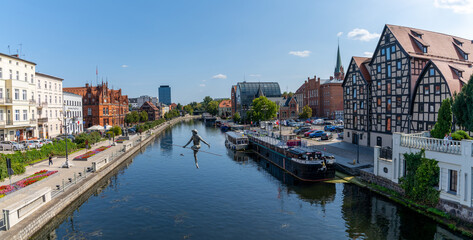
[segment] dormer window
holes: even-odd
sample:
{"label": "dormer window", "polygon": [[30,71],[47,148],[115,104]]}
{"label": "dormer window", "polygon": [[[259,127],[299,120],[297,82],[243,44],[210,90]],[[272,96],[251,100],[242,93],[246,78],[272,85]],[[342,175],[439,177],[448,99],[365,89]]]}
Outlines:
{"label": "dormer window", "polygon": [[455,45],[455,47],[458,51],[464,60],[468,60],[468,53],[464,52],[459,46]]}
{"label": "dormer window", "polygon": [[462,78],[462,72],[464,72],[457,69],[450,66],[450,67],[457,76],[458,78]]}
{"label": "dormer window", "polygon": [[415,31],[411,30],[411,32],[414,36],[419,38],[422,39],[422,35],[424,35],[420,33]]}
{"label": "dormer window", "polygon": [[462,42],[457,39],[453,38],[454,41],[457,45],[462,46],[463,44],[463,42]]}

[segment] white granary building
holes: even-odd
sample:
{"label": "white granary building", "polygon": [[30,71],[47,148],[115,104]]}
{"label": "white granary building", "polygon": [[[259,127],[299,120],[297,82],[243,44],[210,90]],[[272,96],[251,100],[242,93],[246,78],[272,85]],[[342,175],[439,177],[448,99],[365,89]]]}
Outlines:
{"label": "white granary building", "polygon": [[37,96],[38,120],[39,138],[51,138],[56,136],[62,133],[63,115],[62,116],[63,106],[63,98],[62,83],[64,79],[36,72],[36,79],[37,83],[36,86]]}
{"label": "white granary building", "polygon": [[84,131],[83,127],[82,106],[82,96],[75,94],[67,92],[63,92],[64,100],[64,108],[66,116],[65,125],[66,123],[67,134],[78,134]]}

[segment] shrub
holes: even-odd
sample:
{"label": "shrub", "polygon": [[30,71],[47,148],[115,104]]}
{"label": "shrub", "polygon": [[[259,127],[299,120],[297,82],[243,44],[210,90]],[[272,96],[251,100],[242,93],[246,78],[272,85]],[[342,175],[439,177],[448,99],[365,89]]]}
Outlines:
{"label": "shrub", "polygon": [[447,134],[451,132],[452,123],[452,119],[451,100],[448,98],[443,100],[440,108],[438,114],[437,122],[435,123],[434,127],[430,132],[432,137],[442,139],[440,138],[444,138],[445,134]]}
{"label": "shrub", "polygon": [[458,130],[453,133],[452,134],[452,139],[455,140],[472,139],[465,131],[462,130]]}

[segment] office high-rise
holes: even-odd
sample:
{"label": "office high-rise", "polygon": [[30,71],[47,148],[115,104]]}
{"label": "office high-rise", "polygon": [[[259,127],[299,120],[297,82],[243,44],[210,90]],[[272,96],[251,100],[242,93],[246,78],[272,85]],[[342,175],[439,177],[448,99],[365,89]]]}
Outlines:
{"label": "office high-rise", "polygon": [[169,85],[161,85],[159,88],[159,102],[164,104],[169,105],[172,103],[171,98],[171,87],[170,89]]}

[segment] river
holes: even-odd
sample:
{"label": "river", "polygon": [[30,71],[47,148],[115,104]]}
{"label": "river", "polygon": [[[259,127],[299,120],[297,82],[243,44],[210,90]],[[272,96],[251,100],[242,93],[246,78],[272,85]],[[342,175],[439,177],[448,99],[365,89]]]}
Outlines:
{"label": "river", "polygon": [[[217,129],[205,127],[200,121],[190,121],[176,126],[168,130],[106,177],[35,235],[32,239],[464,239],[425,217],[358,186],[344,183],[318,183],[306,184],[297,181],[263,159],[255,159],[252,155],[241,153],[235,155],[224,147],[224,135]],[[222,156],[200,152],[198,156],[200,169],[196,169],[191,151],[174,145],[184,145],[189,139],[193,128],[198,130],[200,135],[211,144],[210,150],[204,144],[202,149]]]}

